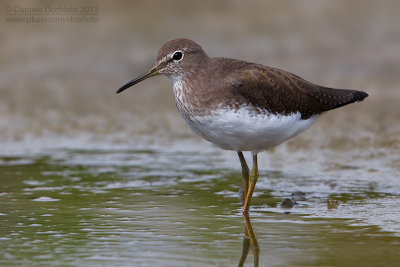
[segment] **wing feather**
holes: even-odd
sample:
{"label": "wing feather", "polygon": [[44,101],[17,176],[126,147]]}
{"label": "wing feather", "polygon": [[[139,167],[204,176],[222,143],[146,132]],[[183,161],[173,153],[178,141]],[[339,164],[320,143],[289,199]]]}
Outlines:
{"label": "wing feather", "polygon": [[337,89],[320,86],[309,82],[294,74],[278,69],[256,64],[249,64],[240,68],[230,76],[231,88],[260,110],[267,110],[274,114],[288,115],[292,113],[300,112],[303,119],[307,119],[311,116],[355,102],[362,100],[369,95],[360,91],[345,89]]}

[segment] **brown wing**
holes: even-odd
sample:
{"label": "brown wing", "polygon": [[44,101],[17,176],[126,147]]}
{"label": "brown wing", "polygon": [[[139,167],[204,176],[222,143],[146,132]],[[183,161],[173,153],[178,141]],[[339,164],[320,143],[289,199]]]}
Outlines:
{"label": "brown wing", "polygon": [[265,109],[274,114],[282,114],[287,115],[298,111],[302,114],[302,119],[306,119],[314,115],[352,103],[363,100],[368,94],[361,91],[329,88],[316,85],[305,80],[300,77],[285,71],[278,69],[255,64],[251,64],[243,67],[233,74],[230,78],[232,85],[232,90],[235,90],[254,106],[260,108]]}

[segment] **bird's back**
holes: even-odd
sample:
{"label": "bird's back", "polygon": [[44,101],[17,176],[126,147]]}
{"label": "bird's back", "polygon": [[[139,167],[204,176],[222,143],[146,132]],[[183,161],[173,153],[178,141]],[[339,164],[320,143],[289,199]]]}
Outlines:
{"label": "bird's back", "polygon": [[[219,70],[210,69],[210,75],[216,75],[224,77],[223,82],[214,83],[212,76],[208,81],[214,85],[213,90],[219,94],[229,95],[233,96],[234,101],[244,105],[253,105],[259,112],[266,111],[276,115],[288,115],[294,113],[300,112],[303,119],[307,119],[314,115],[346,105],[355,102],[363,100],[368,94],[361,91],[345,89],[338,89],[321,86],[311,83],[296,75],[279,69],[258,64],[233,59],[221,58],[213,58],[214,64],[219,66]],[[224,65],[221,69],[221,64]]]}

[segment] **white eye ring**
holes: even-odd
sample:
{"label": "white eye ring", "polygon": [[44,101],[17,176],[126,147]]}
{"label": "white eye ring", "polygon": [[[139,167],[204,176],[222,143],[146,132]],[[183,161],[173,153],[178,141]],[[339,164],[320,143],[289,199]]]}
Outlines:
{"label": "white eye ring", "polygon": [[174,52],[172,58],[173,60],[178,61],[182,60],[184,56],[184,53],[182,51],[178,50]]}

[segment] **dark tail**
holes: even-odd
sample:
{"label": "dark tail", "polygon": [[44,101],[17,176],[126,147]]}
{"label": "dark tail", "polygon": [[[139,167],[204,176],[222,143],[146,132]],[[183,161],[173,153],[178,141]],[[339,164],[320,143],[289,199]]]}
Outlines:
{"label": "dark tail", "polygon": [[336,89],[332,88],[320,87],[319,90],[309,92],[310,95],[319,102],[319,105],[322,111],[326,111],[344,106],[352,103],[361,101],[366,98],[368,94],[362,91],[343,89]]}
{"label": "dark tail", "polygon": [[340,107],[353,103],[361,101],[367,97],[369,95],[368,94],[362,91],[352,90],[347,90],[333,89],[335,90],[339,90],[338,95],[341,95],[343,92],[343,98],[334,105],[331,109],[339,108]]}
{"label": "dark tail", "polygon": [[353,102],[357,102],[361,101],[367,97],[369,96],[366,92],[360,91],[355,91],[353,97]]}

